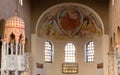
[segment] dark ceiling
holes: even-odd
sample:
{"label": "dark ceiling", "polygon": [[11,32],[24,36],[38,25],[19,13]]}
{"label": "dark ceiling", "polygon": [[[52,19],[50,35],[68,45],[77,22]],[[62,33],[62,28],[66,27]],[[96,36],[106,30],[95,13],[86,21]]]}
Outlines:
{"label": "dark ceiling", "polygon": [[92,2],[109,2],[109,0],[29,0],[33,3],[42,3],[55,2],[77,2],[81,1]]}
{"label": "dark ceiling", "polygon": [[109,0],[30,0],[31,2],[31,4],[34,8],[35,5],[46,6],[60,3],[72,2],[79,3],[96,3],[105,4],[109,4]]}

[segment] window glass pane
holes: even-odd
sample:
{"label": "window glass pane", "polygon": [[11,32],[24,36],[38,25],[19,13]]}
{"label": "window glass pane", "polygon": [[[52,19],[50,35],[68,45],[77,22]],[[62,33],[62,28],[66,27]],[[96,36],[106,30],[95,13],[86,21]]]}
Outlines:
{"label": "window glass pane", "polygon": [[72,43],[68,43],[65,47],[65,62],[75,62],[75,47]]}
{"label": "window glass pane", "polygon": [[87,43],[85,53],[86,51],[85,55],[86,53],[86,62],[93,62],[94,60],[94,42],[91,41]]}
{"label": "window glass pane", "polygon": [[45,61],[48,62],[52,62],[53,56],[53,48],[51,42],[47,41],[45,43]]}

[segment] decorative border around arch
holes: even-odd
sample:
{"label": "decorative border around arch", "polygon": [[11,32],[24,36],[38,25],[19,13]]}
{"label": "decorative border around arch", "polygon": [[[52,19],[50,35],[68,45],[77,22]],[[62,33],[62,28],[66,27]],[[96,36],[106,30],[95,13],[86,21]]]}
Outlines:
{"label": "decorative border around arch", "polygon": [[38,19],[38,20],[36,24],[35,34],[38,34],[39,23],[44,16],[47,12],[53,10],[55,8],[65,6],[72,6],[73,5],[85,8],[92,12],[98,20],[100,22],[102,29],[102,34],[104,34],[104,28],[103,23],[100,17],[94,10],[87,6],[82,4],[76,3],[60,3],[62,4],[57,4],[49,8],[44,12],[43,13]]}

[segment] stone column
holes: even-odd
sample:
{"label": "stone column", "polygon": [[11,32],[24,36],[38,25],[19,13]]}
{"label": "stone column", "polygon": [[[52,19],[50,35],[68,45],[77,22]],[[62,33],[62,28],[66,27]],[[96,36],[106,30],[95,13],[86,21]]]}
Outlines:
{"label": "stone column", "polygon": [[108,63],[109,64],[108,67],[108,75],[114,75],[114,52],[109,52],[108,55],[109,58]]}

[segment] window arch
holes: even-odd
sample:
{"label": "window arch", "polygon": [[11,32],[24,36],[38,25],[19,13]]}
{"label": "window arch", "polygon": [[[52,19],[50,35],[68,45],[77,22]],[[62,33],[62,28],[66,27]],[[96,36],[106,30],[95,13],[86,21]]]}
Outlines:
{"label": "window arch", "polygon": [[94,46],[94,42],[93,41],[89,41],[86,46],[85,53],[86,58],[86,62],[93,62],[94,60],[94,48],[95,50]]}
{"label": "window arch", "polygon": [[45,62],[49,62],[52,63],[53,61],[53,45],[50,41],[46,41],[45,44]]}
{"label": "window arch", "polygon": [[65,47],[65,62],[72,63],[70,62],[75,62],[75,48],[74,44],[70,43],[67,43]]}

